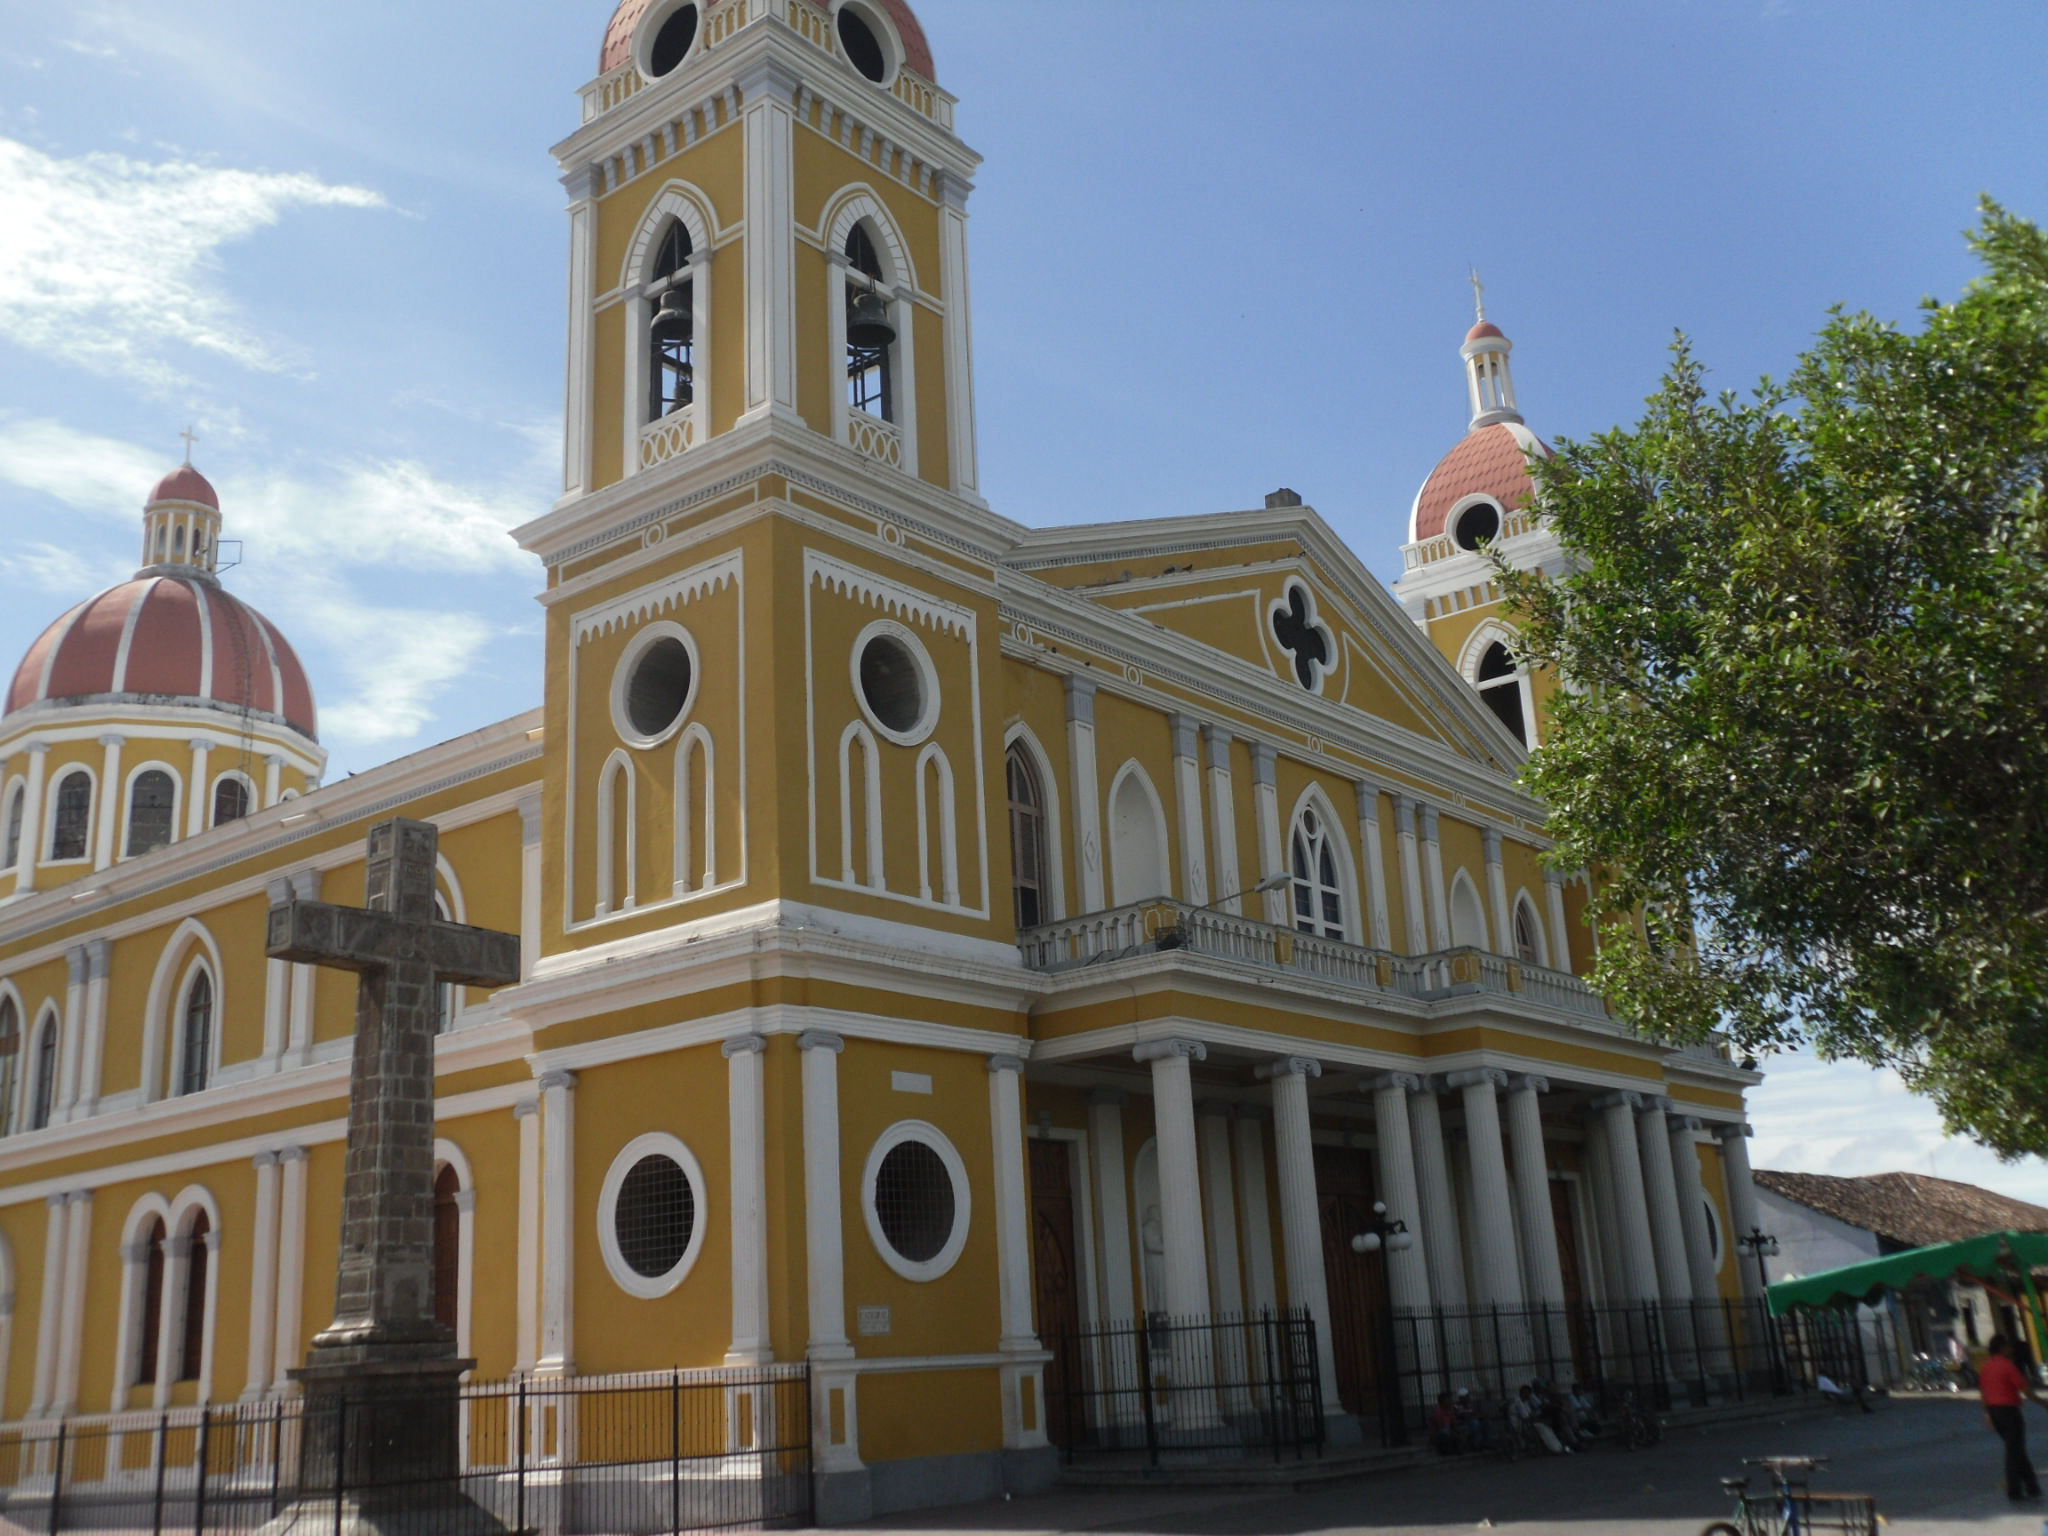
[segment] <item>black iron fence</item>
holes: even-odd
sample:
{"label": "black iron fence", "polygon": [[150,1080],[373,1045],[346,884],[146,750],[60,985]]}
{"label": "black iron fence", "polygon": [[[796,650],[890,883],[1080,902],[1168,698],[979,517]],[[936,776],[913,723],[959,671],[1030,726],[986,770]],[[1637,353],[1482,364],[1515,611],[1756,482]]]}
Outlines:
{"label": "black iron fence", "polygon": [[[812,1523],[809,1368],[799,1364],[560,1382],[523,1380],[463,1386],[454,1478],[379,1470],[406,1461],[375,1441],[390,1403],[369,1397],[311,1403],[298,1399],[0,1425],[0,1507],[11,1525],[32,1533],[88,1530],[213,1533],[253,1532],[286,1513],[305,1536],[343,1529],[352,1509],[382,1509],[382,1528],[431,1536],[474,1529],[477,1505],[515,1532],[544,1536],[651,1536],[655,1533]],[[333,1449],[301,1461],[306,1439]]]}
{"label": "black iron fence", "polygon": [[1392,1443],[1423,1426],[1439,1392],[1470,1388],[1498,1403],[1535,1378],[1561,1388],[1575,1382],[1607,1412],[1625,1392],[1655,1411],[1815,1393],[1823,1377],[1849,1394],[1896,1386],[1901,1378],[1898,1342],[1888,1313],[1852,1308],[1771,1316],[1761,1300],[1684,1304],[1589,1305],[1577,1308],[1483,1307],[1398,1310],[1392,1316],[1393,1370],[1376,1369],[1382,1438]]}
{"label": "black iron fence", "polygon": [[1122,1455],[1152,1465],[1268,1451],[1274,1459],[1321,1449],[1325,1436],[1316,1330],[1305,1311],[1274,1315],[1175,1319],[1161,1316],[1043,1340],[1055,1355],[1046,1377],[1050,1411],[1048,1430],[1067,1458]]}

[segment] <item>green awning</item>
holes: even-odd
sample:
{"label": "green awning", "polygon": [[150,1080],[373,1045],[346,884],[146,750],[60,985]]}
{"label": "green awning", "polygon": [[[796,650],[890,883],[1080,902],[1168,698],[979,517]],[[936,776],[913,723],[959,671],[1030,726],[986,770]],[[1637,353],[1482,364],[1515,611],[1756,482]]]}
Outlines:
{"label": "green awning", "polygon": [[2048,1234],[1993,1232],[1960,1241],[1909,1250],[1804,1277],[1773,1283],[1766,1290],[1770,1309],[1775,1316],[1797,1307],[1816,1308],[1872,1301],[1885,1290],[1904,1288],[1916,1279],[1947,1280],[1958,1274],[1996,1281],[2009,1279],[2008,1255],[2027,1270],[2048,1267]]}

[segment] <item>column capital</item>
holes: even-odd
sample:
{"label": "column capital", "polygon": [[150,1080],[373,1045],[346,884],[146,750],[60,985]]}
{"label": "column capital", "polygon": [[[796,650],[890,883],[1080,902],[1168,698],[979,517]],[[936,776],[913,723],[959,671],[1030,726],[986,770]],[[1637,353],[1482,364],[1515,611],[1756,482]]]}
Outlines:
{"label": "column capital", "polygon": [[277,1156],[280,1164],[298,1163],[308,1161],[310,1157],[309,1150],[302,1146],[293,1145],[278,1149]]}
{"label": "column capital", "polygon": [[1485,862],[1498,865],[1502,859],[1502,835],[1497,828],[1487,827],[1481,830]]}
{"label": "column capital", "polygon": [[1642,1096],[1641,1110],[1646,1113],[1654,1112],[1668,1115],[1676,1109],[1675,1101],[1669,1096],[1661,1094],[1648,1094]]}
{"label": "column capital", "polygon": [[1423,1077],[1414,1073],[1395,1071],[1388,1071],[1363,1080],[1362,1085],[1374,1092],[1397,1090],[1413,1093],[1422,1091]]}
{"label": "column capital", "polygon": [[543,805],[539,794],[520,799],[516,806],[522,821],[522,846],[531,845],[541,841],[543,824]]}
{"label": "column capital", "polygon": [[45,741],[31,741],[25,744],[24,750],[35,756],[45,756],[51,749],[52,744]]}
{"label": "column capital", "polygon": [[1322,1063],[1317,1059],[1299,1056],[1287,1056],[1260,1063],[1255,1067],[1254,1074],[1258,1080],[1265,1081],[1285,1076],[1297,1075],[1306,1078],[1319,1078],[1322,1074]]}
{"label": "column capital", "polygon": [[1168,1038],[1143,1042],[1133,1048],[1132,1057],[1136,1062],[1148,1062],[1171,1057],[1179,1057],[1195,1060],[1206,1060],[1207,1052],[1206,1044],[1198,1040],[1182,1038]]}
{"label": "column capital", "polygon": [[538,1115],[540,1107],[538,1099],[524,1099],[515,1103],[512,1110],[515,1120],[522,1119]]}
{"label": "column capital", "polygon": [[1358,813],[1361,819],[1376,819],[1378,814],[1377,803],[1381,791],[1378,785],[1371,781],[1360,779],[1354,781],[1354,786]]}
{"label": "column capital", "polygon": [[1099,686],[1096,681],[1077,673],[1068,673],[1065,678],[1066,717],[1069,723],[1083,723],[1093,726],[1095,717],[1095,696]]}
{"label": "column capital", "polygon": [[296,898],[303,901],[319,900],[322,887],[322,872],[316,868],[310,868],[292,873],[290,879],[293,893]]}
{"label": "column capital", "polygon": [[1547,886],[1558,888],[1560,892],[1565,882],[1565,878],[1562,873],[1554,869],[1546,867],[1543,871],[1543,877]]}
{"label": "column capital", "polygon": [[1232,733],[1225,727],[1212,722],[1203,727],[1208,749],[1208,764],[1211,769],[1226,772],[1231,769],[1230,750],[1233,740]]}
{"label": "column capital", "polygon": [[53,1210],[66,1206],[69,1202],[69,1194],[64,1192],[57,1192],[46,1196],[46,1206]]}
{"label": "column capital", "polygon": [[1413,798],[1404,794],[1395,793],[1394,797],[1397,831],[1412,836],[1416,830],[1416,819],[1417,803]]}
{"label": "column capital", "polygon": [[274,1150],[266,1150],[255,1155],[252,1161],[254,1166],[259,1169],[276,1166],[280,1160],[279,1153]]}
{"label": "column capital", "polygon": [[765,98],[772,100],[786,110],[793,109],[796,93],[802,82],[799,76],[780,59],[772,56],[762,56],[743,66],[735,81],[749,106]]}
{"label": "column capital", "polygon": [[1547,1077],[1539,1074],[1525,1074],[1516,1074],[1511,1080],[1510,1087],[1517,1090],[1528,1089],[1538,1094],[1548,1094],[1551,1090],[1551,1083]]}
{"label": "column capital", "polygon": [[74,986],[81,985],[86,981],[89,969],[89,956],[85,945],[80,944],[66,950],[69,983]]}
{"label": "column capital", "polygon": [[105,747],[122,747],[126,745],[127,738],[117,733],[102,734],[98,739],[99,744]]}
{"label": "column capital", "polygon": [[1425,839],[1432,842],[1439,841],[1439,813],[1436,807],[1425,804],[1420,807],[1422,834]]}
{"label": "column capital", "polygon": [[1487,1083],[1497,1090],[1507,1088],[1509,1080],[1508,1074],[1500,1068],[1482,1067],[1452,1072],[1444,1078],[1447,1088],[1460,1089]]}
{"label": "column capital", "polygon": [[1687,1115],[1675,1117],[1670,1123],[1670,1128],[1675,1132],[1681,1132],[1687,1134],[1697,1133],[1703,1129],[1703,1122],[1696,1116]]}
{"label": "column capital", "polygon": [[192,738],[188,743],[189,749],[195,753],[209,753],[213,750],[214,744],[211,740],[204,738]]}
{"label": "column capital", "polygon": [[1197,740],[1200,723],[1192,716],[1182,712],[1174,712],[1169,717],[1175,757],[1197,758]]}
{"label": "column capital", "polygon": [[292,883],[289,877],[277,877],[266,882],[265,889],[266,896],[272,905],[282,905],[292,899]]}
{"label": "column capital", "polygon": [[1618,1090],[1596,1096],[1590,1102],[1590,1107],[1597,1110],[1603,1110],[1615,1107],[1625,1107],[1632,1111],[1639,1110],[1643,1103],[1643,1097],[1640,1093],[1624,1090]]}
{"label": "column capital", "polygon": [[815,1030],[808,1030],[801,1033],[797,1039],[800,1051],[824,1050],[836,1055],[843,1052],[845,1045],[844,1039],[839,1035],[825,1031]]}
{"label": "column capital", "polygon": [[573,1090],[577,1080],[577,1073],[564,1069],[556,1069],[548,1072],[539,1078],[537,1085],[542,1094],[553,1090]]}
{"label": "column capital", "polygon": [[747,1034],[727,1039],[721,1044],[722,1055],[729,1059],[741,1055],[763,1053],[767,1047],[767,1038],[757,1034]]}
{"label": "column capital", "polygon": [[1750,1124],[1741,1122],[1730,1122],[1715,1127],[1712,1134],[1719,1140],[1724,1141],[1735,1138],[1752,1138],[1755,1132]]}
{"label": "column capital", "polygon": [[1089,1105],[1094,1106],[1121,1108],[1129,1102],[1129,1095],[1121,1090],[1098,1088],[1087,1091],[1084,1099]]}
{"label": "column capital", "polygon": [[89,968],[88,980],[105,980],[110,976],[112,941],[105,938],[97,938],[87,942],[84,947],[87,953]]}
{"label": "column capital", "polygon": [[70,1192],[66,1197],[68,1202],[75,1205],[90,1205],[94,1199],[94,1191],[90,1189],[78,1189]]}
{"label": "column capital", "polygon": [[1276,771],[1277,752],[1272,744],[1262,741],[1254,741],[1250,745],[1255,785],[1271,788],[1276,787]]}
{"label": "column capital", "polygon": [[1012,1072],[1022,1075],[1025,1064],[1019,1056],[1006,1054],[994,1054],[988,1058],[987,1069],[990,1074]]}

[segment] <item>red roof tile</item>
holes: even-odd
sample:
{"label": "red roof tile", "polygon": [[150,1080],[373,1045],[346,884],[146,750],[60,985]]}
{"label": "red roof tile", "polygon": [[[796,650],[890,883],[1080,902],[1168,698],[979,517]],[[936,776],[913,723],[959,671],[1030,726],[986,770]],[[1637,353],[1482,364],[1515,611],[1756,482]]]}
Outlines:
{"label": "red roof tile", "polygon": [[[1498,422],[1470,432],[1434,469],[1418,493],[1411,524],[1410,543],[1433,538],[1443,533],[1450,510],[1463,498],[1480,492],[1493,496],[1507,512],[1522,508],[1533,493],[1524,437],[1507,424]],[[1544,446],[1530,434],[1525,442],[1546,455]]]}

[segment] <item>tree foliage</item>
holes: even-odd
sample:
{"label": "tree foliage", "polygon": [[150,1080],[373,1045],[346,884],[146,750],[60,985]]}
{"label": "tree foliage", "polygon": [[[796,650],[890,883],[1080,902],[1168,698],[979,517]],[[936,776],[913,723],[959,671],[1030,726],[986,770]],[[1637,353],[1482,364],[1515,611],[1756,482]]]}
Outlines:
{"label": "tree foliage", "polygon": [[1894,1066],[1938,1104],[1948,1124],[2008,1156],[2048,1152],[2048,388],[2048,236],[1987,200],[1971,240],[1985,270],[1955,303],[1925,302],[1917,330],[1838,310],[1785,384],[1766,379],[1750,398],[1710,394],[1686,341],[1637,426],[1562,446],[1537,472],[1541,500],[1575,566],[1558,582],[1505,571],[1530,660],[1555,666],[1564,684],[1528,778],[1550,805],[1561,864],[1597,871],[1602,947],[1594,982],[1625,1018],[1675,1039],[1723,1029],[1752,1051],[1809,1039],[1826,1055]]}

